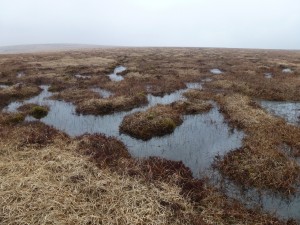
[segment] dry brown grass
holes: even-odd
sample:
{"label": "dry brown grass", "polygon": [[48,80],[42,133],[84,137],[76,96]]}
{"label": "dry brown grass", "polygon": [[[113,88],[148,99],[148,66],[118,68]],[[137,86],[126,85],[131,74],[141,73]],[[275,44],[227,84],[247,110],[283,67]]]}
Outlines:
{"label": "dry brown grass", "polygon": [[[0,127],[0,184],[0,224],[7,224],[163,224],[260,224],[286,224],[271,216],[255,211],[246,210],[241,204],[228,199],[216,190],[212,189],[202,181],[193,179],[190,172],[182,163],[153,158],[141,161],[132,159],[125,150],[123,144],[105,136],[97,135],[85,135],[75,140],[71,140],[56,130],[55,135],[42,135],[52,141],[38,145],[35,141],[30,141],[23,145],[24,138],[28,137],[28,133],[42,133],[44,129],[55,130],[40,123],[30,123],[16,127]],[[114,158],[117,163],[112,163]],[[119,149],[116,153],[113,149]]]}
{"label": "dry brown grass", "polygon": [[38,94],[41,90],[39,87],[31,85],[17,84],[19,85],[14,85],[8,88],[2,89],[0,89],[0,109],[8,104],[13,101],[20,100],[22,100]]}
{"label": "dry brown grass", "polygon": [[25,115],[22,113],[0,113],[0,124],[3,125],[15,125],[24,121],[25,119]]}
{"label": "dry brown grass", "polygon": [[[73,146],[68,146],[63,143],[58,146],[52,145],[37,149],[31,146],[18,150],[14,150],[13,145],[1,143],[1,158],[0,171],[1,175],[0,200],[1,209],[0,224],[190,224],[187,214],[192,210],[191,204],[179,194],[181,188],[161,182],[155,185],[143,184],[140,180],[116,174],[106,169],[100,170],[85,157],[77,155],[71,150]],[[175,217],[173,210],[160,204],[163,202],[174,202],[182,207],[181,217]]]}
{"label": "dry brown grass", "polygon": [[146,95],[143,93],[137,93],[136,95],[127,97],[128,96],[114,96],[107,99],[92,99],[84,101],[82,101],[77,104],[76,111],[79,113],[86,114],[101,115],[108,114],[121,111],[128,111],[132,109],[146,104],[148,100],[147,99]]}

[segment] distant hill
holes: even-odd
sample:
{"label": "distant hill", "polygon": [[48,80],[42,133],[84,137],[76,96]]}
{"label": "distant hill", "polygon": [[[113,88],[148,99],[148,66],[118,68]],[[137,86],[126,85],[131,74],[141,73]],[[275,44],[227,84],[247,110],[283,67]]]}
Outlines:
{"label": "distant hill", "polygon": [[72,50],[83,49],[102,48],[113,47],[111,46],[94,45],[76,44],[35,44],[31,45],[25,45],[5,46],[0,46],[0,54],[9,54],[26,53],[45,52],[59,51]]}

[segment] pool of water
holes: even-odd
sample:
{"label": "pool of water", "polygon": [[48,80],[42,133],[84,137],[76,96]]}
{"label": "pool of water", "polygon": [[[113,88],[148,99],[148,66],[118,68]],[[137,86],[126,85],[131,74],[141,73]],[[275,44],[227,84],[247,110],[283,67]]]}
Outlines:
{"label": "pool of water", "polygon": [[286,68],[281,71],[284,73],[293,73],[293,72],[290,68]]}
{"label": "pool of water", "polygon": [[[135,139],[127,135],[119,133],[119,126],[125,116],[138,111],[143,111],[158,104],[168,104],[183,99],[182,94],[190,88],[183,89],[161,97],[148,94],[147,98],[149,102],[147,106],[134,109],[128,112],[120,112],[109,115],[99,116],[76,114],[75,107],[73,104],[62,101],[52,100],[48,98],[53,94],[48,91],[49,86],[40,86],[43,90],[39,95],[23,102],[13,102],[5,108],[6,111],[15,112],[22,104],[31,103],[49,106],[50,110],[47,116],[40,120],[46,124],[51,125],[58,129],[63,131],[72,136],[76,136],[86,133],[102,133],[110,136],[114,136],[124,142],[133,156],[138,157],[158,156],[177,161],[182,161],[191,169],[195,176],[200,176],[199,172],[209,168],[215,156],[218,154],[222,155],[232,149],[240,147],[243,137],[243,133],[236,130],[231,130],[225,122],[223,116],[219,112],[216,106],[209,112],[201,115],[185,116],[183,124],[175,129],[174,133],[163,137],[153,138],[148,141],[143,141]],[[200,88],[201,84],[191,83],[187,83],[187,87],[194,88]],[[26,117],[27,122],[35,119],[31,117]]]}
{"label": "pool of water", "polygon": [[4,89],[10,87],[7,85],[0,84],[0,89]]}
{"label": "pool of water", "polygon": [[277,215],[284,219],[289,219],[293,218],[300,224],[300,193],[294,196],[289,199],[271,193],[266,191],[258,191],[255,189],[243,189],[227,179],[223,178],[217,171],[212,171],[210,176],[214,178],[211,179],[214,185],[224,191],[227,196],[234,198],[244,203],[245,207],[251,208],[259,206],[261,208],[266,211]]}
{"label": "pool of water", "polygon": [[268,79],[273,78],[273,74],[271,73],[266,73],[264,74],[265,78],[267,78]]}
{"label": "pool of water", "polygon": [[224,73],[219,69],[218,69],[214,68],[216,69],[212,69],[209,71],[213,74],[218,75]]}
{"label": "pool of water", "polygon": [[86,75],[77,74],[73,76],[78,79],[84,79],[82,80],[87,79],[91,79],[91,77],[92,76]]}
{"label": "pool of water", "polygon": [[25,76],[25,73],[24,72],[20,72],[18,73],[17,74],[17,78],[20,78]]}
{"label": "pool of water", "polygon": [[124,80],[124,77],[120,75],[117,74],[124,72],[124,70],[125,72],[127,68],[123,66],[119,66],[115,68],[113,73],[108,75],[112,82],[113,81],[118,82]]}
{"label": "pool of water", "polygon": [[187,88],[192,89],[196,89],[201,90],[202,88],[202,84],[200,83],[194,82],[190,82],[192,83],[186,83]]}
{"label": "pool of water", "polygon": [[262,100],[258,102],[260,103],[260,105],[270,113],[280,117],[284,118],[287,122],[297,126],[300,126],[300,102],[290,102],[274,101],[270,101]]}

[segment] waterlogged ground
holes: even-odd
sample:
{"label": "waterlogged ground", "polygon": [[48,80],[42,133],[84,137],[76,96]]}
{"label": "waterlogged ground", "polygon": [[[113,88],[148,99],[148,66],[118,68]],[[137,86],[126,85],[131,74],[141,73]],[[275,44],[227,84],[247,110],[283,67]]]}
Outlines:
{"label": "waterlogged ground", "polygon": [[[51,125],[73,136],[80,135],[84,133],[102,133],[116,137],[126,144],[131,154],[136,157],[158,156],[173,160],[182,160],[192,171],[195,177],[202,177],[204,173],[212,177],[212,181],[218,187],[222,188],[226,194],[240,200],[244,204],[250,206],[260,205],[263,210],[273,213],[277,213],[281,218],[293,218],[300,222],[300,199],[298,195],[289,200],[281,198],[263,190],[258,191],[254,189],[241,190],[242,182],[236,185],[220,176],[217,171],[211,171],[210,166],[215,156],[225,154],[230,150],[238,148],[243,144],[242,139],[246,134],[234,129],[230,129],[216,105],[208,113],[190,116],[184,116],[184,123],[176,128],[173,134],[147,141],[141,141],[119,133],[119,126],[124,116],[139,111],[145,110],[157,104],[168,104],[183,98],[182,94],[187,90],[183,86],[185,82],[187,88],[204,89],[204,94],[207,90],[212,94],[224,97],[236,94],[254,99],[283,100],[287,102],[261,101],[261,105],[271,114],[282,117],[289,123],[299,126],[299,104],[293,102],[299,102],[299,53],[293,52],[288,53],[271,51],[267,52],[242,50],[234,51],[230,50],[180,49],[153,49],[145,50],[112,49],[93,52],[93,56],[88,54],[80,56],[76,53],[68,53],[54,56],[49,55],[32,58],[25,56],[16,56],[3,60],[0,73],[6,76],[0,76],[1,81],[0,90],[9,87],[3,84],[13,85],[19,83],[38,85],[43,84],[51,84],[54,89],[60,91],[75,87],[86,88],[99,94],[99,97],[108,98],[113,95],[118,96],[126,96],[132,90],[137,93],[147,88],[147,92],[156,94],[171,93],[160,97],[148,94],[149,105],[126,112],[121,112],[103,116],[77,115],[75,109],[75,105],[62,101],[50,100],[52,93],[48,92],[48,86],[42,86],[43,90],[40,95],[23,102],[14,102],[4,110],[13,111],[23,104],[28,103],[35,103],[49,106],[50,110],[48,115],[40,120],[46,124]],[[208,97],[219,102],[222,109],[233,105]],[[124,76],[126,68],[122,66],[118,67],[110,74],[111,69],[116,65],[125,65],[129,69]],[[256,105],[243,108],[242,113],[247,113],[249,108],[254,110]],[[242,111],[232,112],[226,116],[232,116],[229,120]],[[6,91],[6,95],[14,96],[15,92]],[[244,118],[256,119],[255,110],[252,116]],[[14,99],[24,99],[28,95],[24,95]],[[240,162],[248,166],[248,161],[244,160]],[[24,76],[15,76],[20,73],[27,74]],[[30,116],[25,120],[36,120]],[[73,102],[78,100],[75,95]]]}
{"label": "waterlogged ground", "polygon": [[[63,101],[52,100],[48,99],[54,94],[48,91],[49,86],[40,86],[43,90],[39,95],[23,102],[13,102],[5,108],[5,111],[14,112],[20,106],[27,103],[33,103],[49,106],[50,110],[47,116],[41,119],[41,121],[58,129],[63,131],[72,136],[77,136],[86,133],[103,133],[107,135],[116,137],[125,143],[131,154],[135,157],[142,158],[152,156],[157,156],[176,161],[181,161],[192,170],[194,176],[200,178],[204,175],[214,174],[211,170],[211,165],[215,157],[219,155],[222,156],[230,150],[241,147],[244,134],[238,130],[232,129],[225,123],[223,115],[219,112],[218,108],[214,103],[214,108],[205,114],[184,116],[184,121],[182,125],[176,128],[173,134],[145,141],[135,139],[127,135],[119,133],[119,126],[125,116],[134,112],[141,111],[157,104],[168,104],[183,99],[182,94],[190,88],[202,88],[201,84],[193,83],[186,83],[187,89],[179,90],[173,93],[164,95],[163,97],[148,95],[149,104],[144,107],[137,108],[127,112],[120,112],[109,115],[102,116],[82,115],[76,114],[74,105]],[[218,174],[211,178],[216,185],[221,187],[227,195],[240,200],[250,207],[260,205],[263,209],[272,213],[276,213],[283,218],[293,218],[300,221],[300,197],[297,196],[289,200],[268,193],[258,192],[254,189],[246,190],[242,190],[231,182],[220,178]],[[26,121],[36,120],[33,117],[27,116]],[[97,89],[101,93],[106,91],[102,89]]]}
{"label": "waterlogged ground", "polygon": [[[43,90],[40,95],[23,102],[15,102],[10,104],[5,110],[10,112],[17,111],[17,108],[26,103],[33,103],[49,106],[50,110],[47,116],[40,120],[43,122],[67,133],[72,136],[77,136],[86,133],[103,133],[107,135],[116,137],[123,141],[127,146],[131,154],[136,157],[159,156],[171,160],[182,161],[191,169],[195,176],[199,177],[200,173],[208,169],[216,155],[222,155],[232,149],[240,147],[243,136],[243,133],[236,130],[231,130],[225,122],[223,117],[215,106],[210,112],[199,115],[184,116],[184,123],[176,129],[173,134],[158,138],[153,138],[148,141],[143,141],[135,139],[127,135],[119,133],[119,126],[125,116],[134,112],[144,110],[152,106],[159,104],[169,104],[183,98],[182,93],[188,90],[188,88],[201,88],[201,84],[192,83],[188,83],[186,88],[161,97],[148,94],[149,104],[145,107],[137,108],[127,112],[121,112],[103,116],[81,115],[76,114],[74,105],[63,101],[52,100],[48,99],[53,94],[48,91],[49,86],[40,86]],[[25,120],[36,120],[29,116]]]}

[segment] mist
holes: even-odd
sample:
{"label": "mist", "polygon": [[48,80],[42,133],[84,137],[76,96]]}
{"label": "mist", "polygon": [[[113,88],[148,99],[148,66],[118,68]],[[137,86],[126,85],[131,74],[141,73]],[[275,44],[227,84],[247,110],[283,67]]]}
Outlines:
{"label": "mist", "polygon": [[0,46],[32,44],[65,43],[72,43],[117,46],[159,46],[200,47],[256,48],[287,49],[300,49],[300,2],[296,0],[280,0],[276,1],[266,0],[239,1],[235,0],[134,0],[112,0],[108,1],[86,0],[43,0],[39,1],[29,0],[0,0]]}

